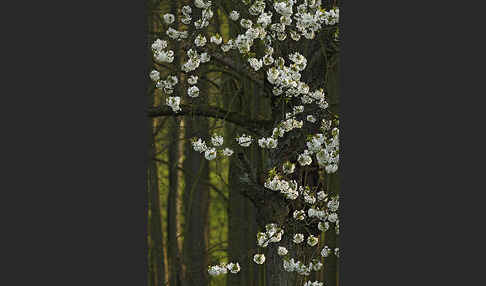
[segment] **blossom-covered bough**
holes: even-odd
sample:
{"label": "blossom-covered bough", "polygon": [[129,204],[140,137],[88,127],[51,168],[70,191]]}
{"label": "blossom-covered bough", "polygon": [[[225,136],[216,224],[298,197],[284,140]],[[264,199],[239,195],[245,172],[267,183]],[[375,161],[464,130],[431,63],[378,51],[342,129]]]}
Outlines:
{"label": "blossom-covered bough", "polygon": [[[243,194],[253,202],[258,212],[259,224],[264,228],[257,235],[253,261],[258,264],[268,264],[268,285],[336,286],[336,260],[339,256],[338,240],[339,228],[339,196],[333,183],[339,164],[339,124],[338,117],[327,96],[330,46],[334,49],[334,59],[338,53],[339,33],[339,9],[334,1],[308,0],[254,0],[222,1],[196,0],[178,10],[178,15],[164,14],[163,19],[167,27],[164,37],[153,42],[152,47],[155,69],[150,72],[150,77],[165,96],[165,104],[148,110],[150,117],[195,115],[216,118],[236,124],[247,131],[234,138],[225,138],[215,133],[209,138],[193,138],[192,147],[209,161],[236,155],[243,175],[240,182],[247,186]],[[229,111],[214,106],[193,104],[202,95],[197,84],[210,79],[197,71],[201,66],[212,61],[216,62],[239,74],[260,88],[259,96],[270,99],[271,115],[255,120],[241,112]],[[235,37],[227,39],[208,30],[209,24],[215,18],[216,10],[226,13],[227,17],[241,28]],[[263,180],[252,171],[246,153],[252,143],[265,150],[269,167]],[[236,274],[241,270],[238,261],[208,267],[209,275]],[[174,66],[176,56],[171,47],[171,41],[187,52],[179,60],[181,66]],[[324,269],[324,281],[311,280],[318,277],[312,273]],[[159,71],[164,69],[172,74],[162,79]],[[309,48],[315,52],[309,55],[302,54]],[[172,27],[178,18],[178,30]],[[325,57],[325,65],[320,63]]]}

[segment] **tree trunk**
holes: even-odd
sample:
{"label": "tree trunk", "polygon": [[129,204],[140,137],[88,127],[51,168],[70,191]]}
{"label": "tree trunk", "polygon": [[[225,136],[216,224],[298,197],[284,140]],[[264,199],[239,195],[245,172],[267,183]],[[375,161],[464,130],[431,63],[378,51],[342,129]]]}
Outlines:
{"label": "tree trunk", "polygon": [[[150,285],[159,286],[165,285],[165,264],[163,252],[162,223],[161,219],[159,185],[157,167],[155,160],[155,143],[153,126],[154,120],[152,119],[148,119],[147,129],[148,133],[148,146],[147,187],[147,191],[149,203],[150,219],[149,223],[150,231],[150,256],[149,267],[152,272],[149,281]],[[149,68],[152,64],[152,58],[150,50],[151,42],[154,40],[153,33],[156,29],[156,24],[154,21],[152,11],[156,2],[149,0],[147,5],[148,11],[147,21],[149,34],[148,37],[147,49],[149,50],[148,55]],[[154,105],[154,93],[149,91],[148,94],[148,106],[151,107]]]}
{"label": "tree trunk", "polygon": [[152,249],[155,273],[156,273],[155,277],[156,285],[161,286],[165,284],[165,270],[163,249],[162,226],[160,208],[160,199],[157,166],[154,159],[155,155],[155,149],[152,120],[149,120],[149,145],[148,160],[149,162],[147,176],[148,174],[148,191],[150,195],[151,223],[151,227]]}
{"label": "tree trunk", "polygon": [[[179,140],[170,144],[168,152],[169,152],[169,189],[167,201],[167,228],[168,254],[169,278],[170,286],[181,286],[181,277],[182,271],[180,258],[180,254],[177,236],[177,222],[178,216],[177,205],[179,176],[177,166],[178,168],[179,156]],[[176,118],[169,118],[169,140],[174,140],[179,137],[180,121]]]}
{"label": "tree trunk", "polygon": [[[204,158],[204,154],[200,154],[193,150],[191,143],[188,139],[185,145],[185,158],[183,166],[186,171],[185,178],[184,203],[185,207],[185,224],[184,243],[183,247],[184,253],[184,262],[186,269],[185,285],[190,286],[196,285],[201,286],[208,286],[208,238],[207,234],[208,226],[209,202],[209,186],[204,182],[209,182],[209,162]],[[209,138],[209,128],[208,119],[203,117],[190,116],[186,116],[184,124],[185,130],[185,138],[200,137],[205,138]],[[201,80],[198,85],[200,89],[200,95],[193,104],[207,104],[207,85]],[[200,68],[203,75],[204,68]]]}
{"label": "tree trunk", "polygon": [[[180,154],[180,143],[177,139],[180,137],[180,120],[174,117],[169,119],[169,135],[168,140],[177,140],[169,145],[169,156],[168,161],[169,165],[169,189],[167,203],[167,234],[168,244],[169,276],[169,286],[181,286],[182,280],[182,272],[180,252],[177,236],[178,224],[178,216],[177,205],[179,178],[178,166]],[[174,28],[178,31],[179,27],[178,2],[179,1],[173,0],[170,3],[170,11],[175,17]],[[178,43],[177,42],[173,44],[176,57],[174,64],[180,66],[182,52]],[[179,84],[176,88],[179,94],[183,94]],[[177,74],[177,78],[181,78],[181,74]]]}

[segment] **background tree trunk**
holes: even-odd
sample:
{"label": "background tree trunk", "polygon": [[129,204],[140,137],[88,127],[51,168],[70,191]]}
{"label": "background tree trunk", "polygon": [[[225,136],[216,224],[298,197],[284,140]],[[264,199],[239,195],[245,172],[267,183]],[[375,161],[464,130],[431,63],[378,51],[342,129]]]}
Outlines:
{"label": "background tree trunk", "polygon": [[[181,123],[179,119],[174,117],[169,119],[169,132],[168,141],[171,141],[168,152],[169,152],[168,164],[169,168],[169,190],[167,200],[167,222],[168,255],[169,282],[169,286],[181,286],[182,280],[182,267],[179,246],[177,237],[178,225],[178,213],[177,202],[179,191],[179,173],[178,168],[180,153],[180,142],[179,142]],[[177,31],[179,27],[178,0],[172,0],[170,3],[170,11],[175,17],[174,27]],[[181,65],[181,56],[182,52],[179,45],[176,41],[174,44],[174,51],[176,58],[174,62],[176,67]],[[180,95],[183,91],[179,85],[175,87]],[[181,78],[180,72],[176,77]]]}
{"label": "background tree trunk", "polygon": [[[189,286],[196,285],[204,286],[208,285],[208,274],[207,270],[208,264],[208,238],[207,234],[208,226],[209,196],[209,186],[205,183],[210,181],[209,176],[209,162],[204,158],[204,154],[200,154],[192,149],[191,141],[187,140],[184,149],[185,153],[184,168],[187,171],[185,175],[185,189],[184,194],[185,216],[185,224],[184,244],[183,248],[184,254],[184,262],[186,269],[185,285]],[[185,138],[198,137],[209,138],[209,126],[208,119],[203,117],[189,116],[185,116]],[[207,104],[207,87],[204,81],[199,81],[200,95],[193,104]],[[205,74],[202,70],[201,74]]]}
{"label": "background tree trunk", "polygon": [[[255,248],[255,242],[257,229],[256,224],[256,214],[254,206],[249,199],[242,195],[244,188],[240,181],[240,177],[243,175],[240,169],[236,165],[238,160],[232,155],[229,160],[228,184],[229,192],[229,205],[228,210],[229,214],[228,249],[228,256],[230,261],[238,261],[241,265],[242,269],[238,275],[227,275],[227,286],[250,286],[255,285],[255,273],[257,269],[252,261],[252,254],[249,250]],[[232,80],[229,80],[224,88],[224,105],[227,110],[236,111],[241,111],[241,102],[238,96],[245,96],[234,94],[237,89],[236,83]],[[237,132],[243,132],[232,124],[226,124],[225,137],[230,140],[236,137]]]}
{"label": "background tree trunk", "polygon": [[[178,215],[177,204],[179,180],[178,168],[179,156],[179,142],[177,141],[171,143],[169,147],[169,161],[168,159],[169,167],[169,188],[167,200],[167,238],[168,242],[167,247],[168,251],[169,283],[170,286],[181,286],[181,279],[182,271],[180,254],[177,236],[178,224]],[[180,124],[179,120],[176,118],[169,118],[169,140],[174,140],[180,136],[179,132]]]}
{"label": "background tree trunk", "polygon": [[151,225],[152,256],[156,275],[155,273],[155,285],[160,286],[165,285],[165,270],[163,250],[163,246],[162,223],[160,209],[160,200],[158,176],[157,166],[155,160],[155,147],[152,120],[149,120],[149,146],[148,150],[149,162],[147,174],[148,176],[148,191],[150,195]]}

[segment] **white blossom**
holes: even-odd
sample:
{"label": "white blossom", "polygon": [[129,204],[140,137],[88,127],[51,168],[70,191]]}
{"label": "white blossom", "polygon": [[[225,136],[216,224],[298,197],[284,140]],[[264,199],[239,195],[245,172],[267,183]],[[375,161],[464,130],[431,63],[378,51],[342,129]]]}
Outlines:
{"label": "white blossom", "polygon": [[252,142],[253,139],[252,138],[250,135],[246,135],[244,134],[241,136],[236,138],[236,140],[240,146],[247,147],[249,147]]}
{"label": "white blossom", "polygon": [[307,151],[306,149],[304,153],[299,155],[297,160],[301,166],[311,165],[310,164],[312,163],[312,159],[309,155]]}
{"label": "white blossom", "polygon": [[153,70],[149,73],[151,74],[149,75],[152,81],[156,82],[157,81],[160,79],[160,74],[157,70]]}
{"label": "white blossom", "polygon": [[287,255],[288,254],[288,250],[284,247],[280,246],[278,248],[278,255],[283,256]]}
{"label": "white blossom", "polygon": [[312,247],[313,246],[315,246],[318,242],[318,238],[312,235],[310,235],[307,239],[307,244]]}
{"label": "white blossom", "polygon": [[156,62],[161,63],[172,63],[174,59],[174,52],[171,50],[167,51],[161,51],[154,54],[154,58]]}
{"label": "white blossom", "polygon": [[208,1],[206,2],[202,0],[195,0],[194,3],[194,5],[198,8],[202,9],[206,9],[210,7],[211,5],[211,1]]}
{"label": "white blossom", "polygon": [[303,210],[295,210],[293,214],[294,219],[299,220],[301,221],[305,219],[305,211]]}
{"label": "white blossom", "polygon": [[249,58],[248,61],[251,67],[256,71],[258,71],[263,65],[263,63],[261,59],[259,60],[255,58]]}
{"label": "white blossom", "polygon": [[215,148],[211,147],[212,148],[208,148],[205,152],[205,158],[208,160],[212,160],[216,158],[217,153]]}
{"label": "white blossom", "polygon": [[164,14],[163,17],[165,23],[168,24],[172,24],[175,20],[175,16],[172,14],[171,14],[167,13],[169,14]]}
{"label": "white blossom", "polygon": [[327,231],[329,228],[329,223],[327,222],[319,222],[318,225],[318,229],[323,232]]}
{"label": "white blossom", "polygon": [[321,251],[321,256],[324,257],[328,257],[331,252],[331,249],[326,245]]}
{"label": "white blossom", "polygon": [[188,94],[188,96],[193,97],[198,97],[199,95],[199,88],[196,86],[193,86],[189,87],[187,92]]}
{"label": "white blossom", "polygon": [[197,84],[198,78],[198,76],[191,75],[187,80],[190,85],[194,85]]}
{"label": "white blossom", "polygon": [[183,15],[186,16],[190,16],[192,12],[192,8],[190,6],[186,5],[182,7],[182,11],[181,9]]}
{"label": "white blossom", "polygon": [[158,39],[156,39],[152,45],[151,47],[154,52],[160,52],[166,48],[167,48],[167,41]]}
{"label": "white blossom", "polygon": [[319,191],[317,194],[317,200],[319,201],[323,201],[327,196],[327,194],[323,191]]}
{"label": "white blossom", "polygon": [[182,110],[179,105],[180,103],[180,97],[168,97],[166,100],[166,105],[167,105],[172,108],[173,111],[176,112],[180,111]]}
{"label": "white blossom", "polygon": [[258,143],[261,148],[265,148],[272,149],[277,147],[277,143],[279,142],[275,139],[271,137],[267,138],[262,138],[258,140]]}
{"label": "white blossom", "polygon": [[205,141],[199,138],[200,139],[192,141],[192,145],[194,150],[201,153],[201,152],[205,152],[208,148],[206,145]]}
{"label": "white blossom", "polygon": [[255,263],[259,264],[263,264],[265,261],[265,255],[263,254],[255,254],[253,259]]}
{"label": "white blossom", "polygon": [[205,45],[207,41],[205,37],[203,35],[199,34],[195,39],[194,42],[196,46],[201,47],[205,46]]}
{"label": "white blossom", "polygon": [[298,233],[293,236],[293,241],[295,244],[299,244],[303,242],[304,240],[304,235],[300,233]]}
{"label": "white blossom", "polygon": [[225,148],[222,152],[224,156],[231,156],[233,154],[233,150],[229,149],[230,148]]}
{"label": "white blossom", "polygon": [[239,12],[235,11],[233,11],[229,14],[231,15],[229,15],[231,20],[236,21],[238,20],[240,15]]}
{"label": "white blossom", "polygon": [[235,274],[239,272],[241,268],[240,267],[240,266],[238,262],[236,263],[230,262],[232,263],[227,264],[227,268],[231,273]]}
{"label": "white blossom", "polygon": [[330,213],[328,217],[328,220],[332,223],[336,222],[338,219],[338,217],[337,213]]}
{"label": "white blossom", "polygon": [[303,286],[323,286],[323,283],[321,282],[316,281],[312,282],[311,281],[307,281]]}
{"label": "white blossom", "polygon": [[215,45],[220,45],[222,42],[222,37],[218,34],[211,36],[210,41],[212,43],[217,44]]}
{"label": "white blossom", "polygon": [[282,167],[284,174],[292,174],[294,172],[295,168],[295,164],[292,163],[288,161],[284,163]]}
{"label": "white blossom", "polygon": [[213,146],[217,147],[222,145],[223,143],[223,137],[221,136],[216,135],[212,137],[211,136],[211,141]]}

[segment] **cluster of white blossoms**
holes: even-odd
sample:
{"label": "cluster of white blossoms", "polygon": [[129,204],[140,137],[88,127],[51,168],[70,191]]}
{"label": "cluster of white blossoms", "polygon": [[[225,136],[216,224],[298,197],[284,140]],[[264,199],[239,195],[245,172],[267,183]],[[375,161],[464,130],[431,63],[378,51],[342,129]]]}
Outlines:
{"label": "cluster of white blossoms", "polygon": [[300,261],[296,260],[293,258],[290,259],[284,259],[283,263],[283,267],[285,271],[290,272],[297,272],[297,274],[305,276],[309,276],[312,270],[313,271],[318,271],[322,269],[323,265],[321,262],[316,259],[314,259],[307,265]]}
{"label": "cluster of white blossoms", "polygon": [[211,138],[212,145],[218,147],[218,146],[222,146],[224,141],[223,137],[221,136],[216,135],[212,137]]}
{"label": "cluster of white blossoms", "polygon": [[200,18],[194,22],[196,29],[201,29],[205,28],[209,25],[209,21],[214,15],[213,11],[210,8],[212,4],[211,1],[195,0],[194,4],[197,8],[202,9],[201,16],[201,18]]}
{"label": "cluster of white blossoms", "polygon": [[281,179],[281,175],[277,174],[276,174],[272,176],[274,177],[268,177],[266,181],[264,183],[264,187],[274,191],[278,191],[288,199],[291,200],[296,200],[299,195],[297,182],[294,180],[286,181],[288,180]]}
{"label": "cluster of white blossoms", "polygon": [[258,232],[257,235],[257,245],[264,248],[267,247],[269,243],[275,243],[280,242],[284,233],[284,230],[276,225],[275,223],[271,223],[266,225],[266,232]]}
{"label": "cluster of white blossoms", "polygon": [[324,285],[323,282],[316,281],[312,282],[311,281],[307,281],[303,286],[322,286]]}
{"label": "cluster of white blossoms", "polygon": [[154,78],[158,78],[159,80],[157,80],[156,84],[156,88],[163,90],[165,93],[166,94],[172,94],[173,92],[174,87],[178,82],[178,78],[175,76],[170,76],[170,75],[165,79],[167,80],[160,80],[160,75],[161,74],[155,74],[153,70],[150,76],[154,76]]}
{"label": "cluster of white blossoms", "polygon": [[171,50],[166,50],[167,46],[168,46],[167,41],[158,39],[157,38],[151,46],[154,58],[154,60],[158,63],[172,63],[174,59],[174,52]]}
{"label": "cluster of white blossoms", "polygon": [[268,138],[262,138],[258,140],[258,145],[262,148],[273,149],[277,147],[278,142],[279,141],[271,137]]}
{"label": "cluster of white blossoms", "polygon": [[[173,93],[174,86],[178,83],[178,80],[176,76],[168,76],[165,80],[161,80],[160,78],[160,74],[158,71],[154,70],[150,72],[150,78],[154,81],[156,82],[156,88],[163,90],[165,94],[170,95]],[[177,113],[178,112],[182,110],[180,107],[180,97],[176,96],[171,96],[167,98],[166,99],[166,106],[167,104],[170,108],[171,106],[172,111]]]}
{"label": "cluster of white blossoms", "polygon": [[235,139],[240,146],[245,147],[249,147],[253,140],[251,136],[249,135],[244,134],[236,138]]}
{"label": "cluster of white blossoms", "polygon": [[172,112],[176,112],[176,113],[182,110],[179,105],[180,105],[180,97],[176,97],[178,96],[174,97],[168,97],[166,100],[166,105],[168,105],[174,111]]}
{"label": "cluster of white blossoms", "polygon": [[167,31],[166,30],[166,35],[170,38],[175,40],[180,41],[188,38],[189,34],[188,31],[179,31],[169,27]]}
{"label": "cluster of white blossoms", "polygon": [[306,144],[307,148],[300,156],[299,154],[298,162],[303,166],[311,164],[312,160],[311,155],[315,155],[319,166],[325,168],[325,171],[329,174],[335,173],[338,169],[339,157],[339,128],[332,128],[330,136],[323,134],[319,133],[309,138]]}
{"label": "cluster of white blossoms", "polygon": [[226,274],[229,272],[233,274],[234,274],[238,273],[241,269],[239,263],[237,262],[235,263],[231,262],[227,264],[223,263],[219,265],[209,266],[208,271],[209,275],[214,276],[216,276]]}
{"label": "cluster of white blossoms", "polygon": [[192,49],[191,49],[187,51],[187,54],[188,60],[182,65],[181,69],[186,73],[194,71],[199,67],[201,63],[206,63],[210,61],[210,55],[206,52],[204,52],[200,54],[196,51]]}
{"label": "cluster of white blossoms", "polygon": [[301,166],[311,165],[310,164],[312,163],[312,159],[308,150],[304,150],[304,153],[303,153],[299,155],[297,160]]}
{"label": "cluster of white blossoms", "polygon": [[256,71],[258,71],[263,65],[263,61],[261,59],[259,60],[255,58],[251,58],[249,59],[248,60],[248,61],[251,67]]}
{"label": "cluster of white blossoms", "polygon": [[[323,24],[326,25],[331,26],[339,23],[339,8],[334,8],[327,11],[321,9],[321,0],[312,0],[306,1],[304,3],[297,6],[297,13],[293,16],[296,21],[296,27],[299,33],[307,39],[314,39],[316,32],[321,29]],[[294,37],[299,38],[298,35]]]}
{"label": "cluster of white blossoms", "polygon": [[[281,122],[273,129],[271,138],[275,140],[275,142],[272,141],[268,143],[273,143],[270,145],[275,145],[274,149],[277,146],[279,137],[282,137],[287,133],[295,129],[298,129],[303,127],[303,121],[296,120],[295,118],[290,118]],[[261,147],[270,148],[266,146],[268,145],[263,145],[265,146],[261,146]],[[267,143],[269,139],[265,139]]]}
{"label": "cluster of white blossoms", "polygon": [[[209,62],[211,58],[208,49],[216,48],[226,53],[233,51],[242,54],[248,65],[255,72],[262,71],[271,86],[272,94],[287,103],[302,103],[292,107],[292,111],[283,114],[284,118],[274,126],[271,136],[258,139],[258,147],[274,150],[287,132],[303,128],[305,124],[312,128],[316,128],[316,122],[322,121],[321,128],[322,132],[304,137],[306,141],[305,150],[299,150],[296,162],[286,161],[280,166],[281,174],[276,171],[277,165],[272,169],[264,184],[265,188],[280,192],[286,199],[295,200],[300,197],[303,202],[298,202],[299,210],[293,210],[292,216],[298,224],[307,225],[317,223],[318,230],[325,232],[333,225],[339,235],[339,196],[329,196],[321,189],[298,186],[296,179],[298,174],[294,174],[296,165],[305,166],[313,165],[329,174],[337,172],[339,161],[339,127],[331,129],[332,123],[321,118],[329,105],[323,88],[312,90],[307,83],[301,81],[302,75],[308,64],[307,58],[296,50],[287,55],[280,50],[274,51],[273,43],[286,40],[314,39],[319,31],[325,27],[339,24],[339,8],[323,9],[321,0],[277,0],[272,1],[258,0],[242,0],[248,12],[230,11],[229,18],[243,28],[242,32],[224,42],[221,35],[203,31],[209,24],[214,15],[210,0],[193,0],[194,7],[201,10],[200,17],[193,22],[195,29],[183,29],[179,31],[169,27],[165,33],[168,38],[177,41],[190,39],[192,48],[188,47],[187,56],[181,63],[181,70],[187,74],[187,97],[198,97],[200,92],[197,86],[198,76],[188,74],[196,71],[201,64]],[[207,142],[199,138],[194,138],[191,143],[195,151],[202,153],[207,160],[215,160],[219,152],[222,156],[230,156],[234,153],[231,149],[223,147],[224,141],[222,136],[214,135]],[[297,260],[289,259],[289,252],[285,246],[279,246],[277,251],[279,256],[284,257],[284,270],[307,276],[312,271],[319,271],[323,266],[320,261],[313,259],[307,265]],[[257,243],[259,247],[267,247],[270,242],[276,243],[281,241],[284,234],[283,227],[272,223],[266,225],[266,231],[257,233]],[[151,46],[156,63],[172,63],[174,59],[174,52],[167,49],[167,41],[157,39]],[[157,69],[150,72],[150,79],[168,95],[172,94],[178,78],[171,75],[163,81]],[[209,275],[215,276],[228,273],[238,273],[241,266],[237,263],[222,263],[208,268]],[[296,244],[312,247],[318,245],[318,237],[311,235],[305,236],[301,233],[287,233],[290,241]],[[193,8],[188,5],[182,7],[180,21],[189,26],[193,20]],[[181,110],[179,96],[170,96],[164,101],[175,113]],[[235,138],[237,144],[243,147],[249,147],[254,139],[249,135],[244,134]],[[321,251],[322,258],[333,254],[339,257],[339,248],[331,250],[327,245]],[[265,254],[258,253],[253,256],[254,263],[261,264],[265,263]],[[176,17],[171,14],[163,14],[163,21],[168,25],[173,24]],[[322,282],[308,280],[303,286],[323,286]],[[256,51],[254,45],[261,41],[263,49]],[[316,109],[310,104],[315,104],[321,111],[313,113]]]}
{"label": "cluster of white blossoms", "polygon": [[[294,233],[293,239],[292,241],[296,244],[298,244],[302,243],[305,239],[304,235],[300,233],[296,233],[295,235]],[[307,244],[312,247],[313,246],[315,246],[318,242],[318,238],[312,235],[309,235],[307,238]],[[305,213],[301,213],[301,218],[303,219],[296,218],[299,220],[304,220],[305,218]],[[294,213],[294,219],[295,217],[295,211]]]}
{"label": "cluster of white blossoms", "polygon": [[183,17],[181,18],[181,22],[184,24],[189,25],[191,22],[192,18],[191,13],[192,15],[192,8],[190,6],[186,5],[187,6],[183,6],[181,10]]}
{"label": "cluster of white blossoms", "polygon": [[224,141],[223,137],[218,135],[215,135],[211,137],[211,147],[208,146],[205,141],[200,138],[193,138],[191,141],[194,150],[200,153],[204,153],[204,157],[208,160],[212,160],[216,158],[217,156],[218,150],[224,157],[225,156],[230,156],[233,154],[233,150],[232,150],[228,148],[220,149],[219,150],[216,148],[222,146]]}

